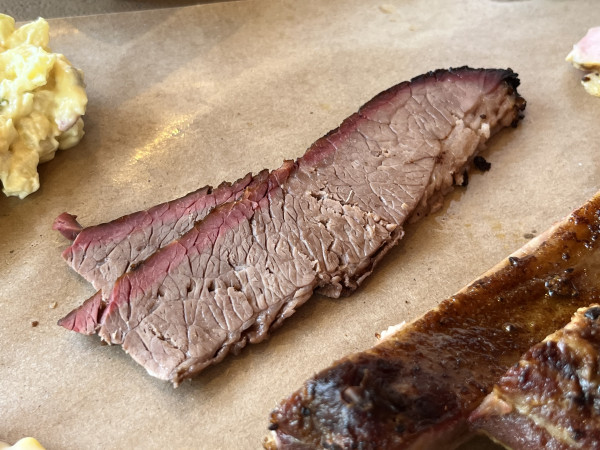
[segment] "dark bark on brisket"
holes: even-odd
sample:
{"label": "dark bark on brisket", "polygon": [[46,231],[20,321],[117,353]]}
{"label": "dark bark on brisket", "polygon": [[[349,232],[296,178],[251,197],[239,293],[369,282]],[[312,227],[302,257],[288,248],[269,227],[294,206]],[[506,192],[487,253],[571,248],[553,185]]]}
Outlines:
{"label": "dark bark on brisket", "polygon": [[459,69],[433,72],[396,86],[376,96],[340,126],[313,144],[302,158],[270,173],[266,181],[248,186],[241,199],[217,207],[185,235],[155,253],[134,271],[124,274],[97,308],[95,299],[65,318],[60,324],[76,331],[89,332],[95,321],[97,334],[110,343],[122,344],[124,349],[153,375],[176,384],[248,344],[261,341],[316,290],[334,298],[354,291],[385,253],[403,236],[403,224],[409,219],[414,220],[441,206],[443,195],[462,182],[463,171],[491,134],[515,122],[526,103],[515,91],[519,79],[511,70]]}
{"label": "dark bark on brisket", "polygon": [[[271,414],[269,429],[274,430],[265,447],[272,449],[312,448],[419,449],[452,448],[468,435],[468,417],[509,367],[518,361],[521,354],[551,332],[565,325],[574,311],[598,298],[600,291],[600,280],[595,271],[600,257],[600,193],[594,199],[520,251],[518,257],[512,257],[417,320],[392,331],[376,346],[364,352],[348,356],[311,378]],[[511,383],[532,383],[525,395],[535,395],[531,402],[544,412],[549,404],[536,394],[537,390],[570,404],[546,382],[535,382],[532,372],[514,368],[508,373]],[[576,290],[577,295],[549,295],[547,280],[561,278]],[[578,367],[570,358],[558,358],[565,384],[581,378],[572,374]],[[598,440],[597,432],[582,425],[576,414],[569,414],[581,440],[588,436]],[[594,385],[589,393],[583,392],[582,403],[590,412],[597,392]],[[519,435],[517,421],[504,428],[504,435]],[[589,354],[590,367],[598,373],[596,352]],[[565,252],[572,256],[568,261],[563,258]],[[493,437],[499,429],[489,428]],[[550,376],[551,383],[558,377]]]}

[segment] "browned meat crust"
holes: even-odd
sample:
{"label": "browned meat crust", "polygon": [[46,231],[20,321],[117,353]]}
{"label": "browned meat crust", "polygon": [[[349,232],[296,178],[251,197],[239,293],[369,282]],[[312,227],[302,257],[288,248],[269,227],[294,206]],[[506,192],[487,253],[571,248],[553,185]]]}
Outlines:
{"label": "browned meat crust", "polygon": [[588,449],[600,448],[600,305],[594,304],[578,310],[569,324],[530,349],[517,364],[510,368],[470,418],[474,426],[512,449],[569,449],[573,448]]}
{"label": "browned meat crust", "polygon": [[600,283],[596,271],[599,261],[600,193],[593,199],[480,278],[423,316],[392,334],[370,350],[346,357],[307,381],[302,388],[285,400],[271,415],[269,428],[273,432],[268,444],[273,448],[448,448],[465,435],[468,417],[506,370],[529,348],[550,333],[566,324],[576,309],[598,300]]}

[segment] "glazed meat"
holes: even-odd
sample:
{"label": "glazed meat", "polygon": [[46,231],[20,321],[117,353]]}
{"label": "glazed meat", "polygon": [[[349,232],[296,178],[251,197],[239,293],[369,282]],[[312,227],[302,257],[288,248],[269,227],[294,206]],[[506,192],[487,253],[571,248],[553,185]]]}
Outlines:
{"label": "glazed meat", "polygon": [[[232,184],[226,182],[214,189],[209,186],[205,186],[178,199],[155,206],[147,210],[139,211],[103,224],[83,228],[76,220],[76,216],[66,213],[60,214],[52,226],[68,239],[73,240],[72,244],[64,250],[62,256],[73,269],[91,283],[98,290],[109,290],[117,279],[132,267],[149,257],[157,250],[168,244],[188,231],[217,205],[239,198],[244,189],[252,182],[252,176],[249,174]],[[268,174],[264,173],[256,177],[258,182]]]}
{"label": "glazed meat", "polygon": [[[271,413],[269,429],[272,433],[265,446],[270,449],[347,448],[378,449],[421,449],[452,448],[469,434],[468,417],[509,367],[517,362],[523,353],[550,333],[564,326],[576,309],[597,301],[600,293],[600,278],[597,271],[600,260],[600,192],[586,204],[483,276],[412,323],[391,329],[379,344],[366,351],[348,356],[314,376]],[[566,364],[556,361],[556,366],[562,368],[562,374],[576,385],[578,380],[569,377],[582,361],[580,356],[572,361],[555,353],[547,358],[559,357]],[[510,372],[510,382],[523,373],[525,383],[534,382],[531,393],[536,395],[543,382],[534,375],[519,368]],[[573,401],[589,408],[591,399],[575,389]],[[561,395],[552,389],[546,395],[553,397]],[[553,384],[558,382],[558,375],[550,374]],[[580,350],[584,344],[574,343]],[[596,369],[597,360],[590,363]]]}
{"label": "glazed meat", "polygon": [[315,290],[332,297],[348,294],[358,287],[385,253],[402,237],[405,221],[418,218],[441,205],[442,196],[462,181],[467,165],[490,136],[502,128],[516,124],[526,103],[517,93],[518,78],[512,71],[463,68],[429,73],[393,87],[375,97],[333,131],[314,143],[298,161],[287,161],[262,181],[246,188],[241,199],[218,206],[180,238],[160,250],[117,280],[109,294],[99,292],[59,322],[66,328],[85,333],[97,332],[107,343],[119,344],[152,375],[176,384],[250,343],[260,342],[310,297]]}
{"label": "glazed meat", "polygon": [[564,450],[577,448],[584,449],[597,449],[600,445],[600,305],[594,304],[588,307],[580,308],[566,327],[554,333],[528,351],[517,364],[510,368],[470,418],[474,427],[482,431],[512,449],[537,449]]}

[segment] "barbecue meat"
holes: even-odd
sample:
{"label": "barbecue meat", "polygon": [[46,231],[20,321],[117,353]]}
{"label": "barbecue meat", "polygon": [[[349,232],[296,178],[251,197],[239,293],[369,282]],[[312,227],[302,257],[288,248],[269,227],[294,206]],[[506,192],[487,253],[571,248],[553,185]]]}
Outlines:
{"label": "barbecue meat", "polygon": [[[273,431],[266,448],[306,448],[421,449],[452,448],[468,435],[468,417],[509,367],[517,362],[523,353],[550,333],[566,324],[575,310],[598,300],[600,284],[597,268],[600,261],[600,193],[582,207],[455,295],[413,322],[388,333],[378,345],[366,351],[348,356],[314,376],[271,413],[269,429]],[[566,378],[576,366],[563,365]],[[590,401],[579,397],[573,401]]]}
{"label": "barbecue meat", "polygon": [[[132,267],[149,257],[157,250],[168,244],[188,231],[217,205],[239,198],[244,189],[253,181],[250,174],[232,184],[224,183],[214,189],[207,185],[181,198],[155,206],[147,210],[139,211],[103,224],[83,228],[76,220],[76,216],[64,212],[56,218],[53,228],[74,242],[64,250],[62,256],[73,269],[91,283],[98,290],[109,290],[117,279]],[[267,175],[266,171],[255,178],[260,183]]]}
{"label": "barbecue meat", "polygon": [[580,308],[566,327],[554,333],[530,349],[517,364],[510,368],[470,418],[474,427],[513,449],[595,449],[600,448],[600,305],[593,304],[587,307]]}
{"label": "barbecue meat", "polygon": [[316,291],[335,298],[354,291],[386,252],[403,236],[403,224],[441,206],[441,197],[462,181],[465,168],[492,133],[517,122],[526,103],[517,93],[518,78],[512,71],[463,68],[436,71],[400,84],[376,96],[334,130],[314,143],[298,161],[287,161],[262,181],[246,188],[241,199],[218,206],[180,238],[160,250],[117,280],[110,294],[97,294],[59,323],[67,328],[86,333],[95,331],[108,343],[119,344],[153,376],[178,383],[248,344],[263,340],[271,328],[278,326]]}

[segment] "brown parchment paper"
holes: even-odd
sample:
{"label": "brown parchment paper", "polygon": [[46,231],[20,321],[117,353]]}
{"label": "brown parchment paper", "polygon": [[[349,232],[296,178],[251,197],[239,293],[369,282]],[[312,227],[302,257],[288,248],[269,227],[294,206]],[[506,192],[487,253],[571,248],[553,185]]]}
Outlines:
{"label": "brown parchment paper", "polygon": [[[411,320],[456,291],[544,229],[599,190],[600,99],[587,95],[579,83],[582,74],[563,61],[568,51],[589,27],[600,25],[600,9],[594,1],[469,1],[253,0],[154,11],[51,20],[51,46],[85,71],[89,100],[84,141],[40,167],[42,189],[23,200],[0,196],[0,440],[13,441],[33,434],[49,449],[105,448],[259,449],[270,410],[308,377],[345,354],[374,345],[375,333],[404,320]],[[64,210],[77,215],[83,225],[97,224],[184,194],[200,186],[238,178],[249,171],[278,167],[283,159],[300,156],[306,148],[378,92],[428,70],[466,64],[477,67],[511,67],[520,74],[522,95],[529,101],[525,118],[518,129],[499,134],[483,154],[493,165],[488,173],[471,172],[469,187],[456,189],[441,211],[408,228],[406,238],[383,262],[362,288],[349,298],[336,300],[316,296],[266,342],[251,346],[178,388],[152,378],[118,347],[101,346],[98,338],[78,335],[56,326],[57,320],[94,292],[92,287],[67,267],[60,255],[68,242],[50,228],[54,218]]]}

